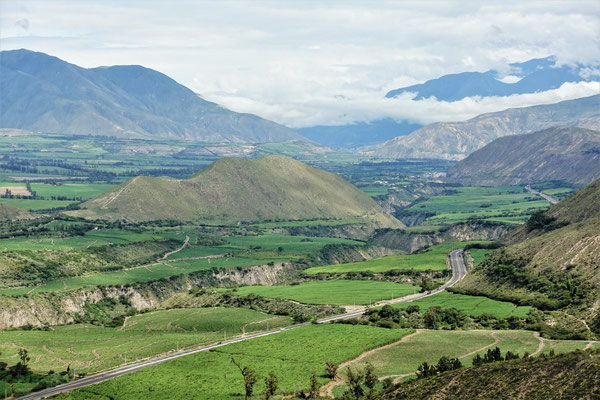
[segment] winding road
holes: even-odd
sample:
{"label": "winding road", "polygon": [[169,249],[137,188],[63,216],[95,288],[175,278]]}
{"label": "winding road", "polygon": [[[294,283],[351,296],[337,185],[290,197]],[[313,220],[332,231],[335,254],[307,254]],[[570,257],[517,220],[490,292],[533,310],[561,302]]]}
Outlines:
{"label": "winding road", "polygon": [[[108,371],[95,374],[70,382],[27,395],[19,398],[19,400],[28,400],[41,399],[99,383],[133,372],[177,358],[206,351],[231,344],[279,333],[306,326],[311,325],[311,321],[306,323],[296,324],[285,327],[247,335],[209,345],[204,346],[193,349],[176,352],[133,364],[120,367]],[[433,295],[442,292],[464,278],[467,272],[463,257],[463,250],[455,250],[450,253],[450,258],[452,270],[452,278],[442,286],[430,292],[408,296],[391,300],[395,303],[408,302]],[[353,318],[362,315],[367,309],[366,307],[359,310],[318,320],[317,323],[325,323],[333,321]]]}

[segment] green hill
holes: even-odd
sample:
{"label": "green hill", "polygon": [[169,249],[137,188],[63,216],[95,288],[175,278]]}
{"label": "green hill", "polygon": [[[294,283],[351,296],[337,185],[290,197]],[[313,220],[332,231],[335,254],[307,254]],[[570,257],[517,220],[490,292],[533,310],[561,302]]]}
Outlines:
{"label": "green hill", "polygon": [[464,185],[491,186],[502,186],[526,184],[550,180],[567,182],[576,185],[585,185],[600,177],[600,132],[576,127],[555,127],[525,135],[512,135],[499,138],[471,154],[448,171],[447,181],[460,183]]}
{"label": "green hill", "polygon": [[553,399],[597,399],[600,395],[600,352],[596,351],[580,351],[547,357],[541,357],[490,363],[476,368],[463,368],[446,372],[430,378],[416,380],[398,385],[392,392],[380,397],[384,399],[436,399],[440,400],[453,399],[526,399],[530,400]]}
{"label": "green hill", "polygon": [[34,216],[28,212],[19,208],[12,206],[6,204],[0,203],[0,222],[5,221],[10,221],[35,218]]}
{"label": "green hill", "polygon": [[[561,310],[586,321],[588,326],[596,326],[595,321],[599,321],[598,312],[600,305],[600,180],[597,180],[544,212],[534,214],[529,221],[504,239],[505,246],[489,255],[459,284],[457,290],[467,293],[480,294],[512,301],[517,303],[533,305],[545,310]],[[588,335],[590,329],[584,324],[580,327],[582,335]],[[596,328],[591,328],[600,336],[600,323]]]}
{"label": "green hill", "polygon": [[176,220],[225,222],[279,220],[322,219],[363,219],[381,226],[402,226],[399,221],[383,213],[382,209],[366,194],[335,174],[323,171],[287,157],[270,155],[257,159],[223,158],[215,162],[189,179],[181,180],[140,176],[132,179],[104,194],[82,204],[81,209],[72,213],[83,217],[116,220],[142,221],[172,219]]}

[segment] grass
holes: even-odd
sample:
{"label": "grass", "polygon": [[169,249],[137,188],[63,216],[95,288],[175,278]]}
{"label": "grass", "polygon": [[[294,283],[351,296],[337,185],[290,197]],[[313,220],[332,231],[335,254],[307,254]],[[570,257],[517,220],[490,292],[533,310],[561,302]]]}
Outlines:
{"label": "grass", "polygon": [[446,259],[450,251],[464,247],[466,244],[475,242],[447,242],[432,246],[428,248],[413,254],[377,258],[366,261],[342,264],[314,267],[307,269],[306,273],[310,274],[327,273],[339,273],[368,271],[373,272],[383,272],[391,270],[415,270],[419,271],[434,270],[443,270],[448,269]]}
{"label": "grass", "polygon": [[267,264],[271,259],[225,257],[221,258],[175,261],[168,263],[161,263],[117,271],[51,281],[35,287],[25,287],[0,289],[0,295],[16,295],[30,293],[67,290],[100,285],[119,285],[153,281],[172,276],[180,275],[205,270],[234,267],[244,267]]}
{"label": "grass", "polygon": [[534,211],[548,208],[548,203],[544,200],[532,195],[519,186],[508,186],[506,187],[457,187],[445,194],[433,196],[423,202],[419,202],[408,209],[414,212],[436,214],[426,219],[425,224],[430,225],[449,224],[466,221],[473,218],[478,219],[511,223],[521,223]]}
{"label": "grass", "polygon": [[85,324],[58,326],[49,331],[39,330],[23,331],[17,330],[0,332],[0,360],[11,364],[15,362],[17,352],[19,348],[27,348],[32,361],[30,365],[34,371],[43,372],[50,370],[60,371],[69,365],[80,373],[88,373],[101,370],[173,350],[222,340],[225,335],[230,336],[242,334],[242,325],[247,332],[289,325],[291,321],[289,317],[275,316],[243,308],[187,308],[183,309],[162,310],[134,316],[129,318],[124,328],[110,328]]}
{"label": "grass", "polygon": [[[369,361],[375,368],[375,373],[379,376],[413,374],[422,362],[435,363],[443,356],[452,357],[461,357],[473,352],[477,353],[461,359],[462,364],[469,367],[475,354],[483,354],[487,349],[482,349],[487,346],[493,347],[498,346],[503,354],[507,351],[517,352],[522,356],[525,352],[534,353],[539,343],[533,332],[525,331],[437,331],[425,330],[420,332],[406,341],[387,348],[385,351],[375,352],[367,356],[354,366],[364,367]],[[556,346],[562,352],[585,346],[586,342],[566,341],[560,341],[565,343]],[[343,388],[338,388],[334,393],[340,394]],[[495,337],[500,341],[494,346]]]}
{"label": "grass", "polygon": [[478,265],[483,261],[485,257],[491,250],[485,249],[479,249],[473,248],[468,250],[470,255],[473,259],[474,266]]}
{"label": "grass", "polygon": [[345,280],[327,280],[323,281],[312,281],[290,286],[248,286],[237,289],[236,293],[240,295],[255,294],[266,297],[291,299],[306,304],[328,304],[337,305],[360,304],[368,304],[382,300],[404,296],[419,291],[420,287],[411,285],[377,281]]}
{"label": "grass", "polygon": [[339,363],[356,357],[363,352],[398,340],[411,331],[407,330],[394,330],[365,326],[327,325],[313,325],[289,331],[223,347],[215,351],[197,354],[174,360],[90,387],[81,389],[59,397],[63,399],[99,399],[118,398],[124,400],[139,399],[142,392],[145,399],[185,398],[191,399],[231,400],[243,397],[243,383],[240,373],[230,360],[233,356],[242,366],[251,366],[261,377],[254,388],[257,396],[264,392],[263,378],[270,372],[275,372],[279,379],[280,390],[285,393],[291,393],[308,387],[311,371],[316,371],[320,385],[328,380],[323,377],[325,360]]}
{"label": "grass", "polygon": [[511,316],[515,316],[519,318],[525,318],[529,312],[534,307],[526,306],[516,306],[509,302],[493,300],[486,297],[457,294],[443,292],[435,295],[412,301],[408,303],[398,303],[393,305],[393,307],[402,308],[406,308],[412,305],[418,305],[421,312],[426,312],[431,306],[439,306],[443,308],[455,308],[463,312],[472,316],[479,316],[483,314],[489,314],[496,318],[506,318]]}

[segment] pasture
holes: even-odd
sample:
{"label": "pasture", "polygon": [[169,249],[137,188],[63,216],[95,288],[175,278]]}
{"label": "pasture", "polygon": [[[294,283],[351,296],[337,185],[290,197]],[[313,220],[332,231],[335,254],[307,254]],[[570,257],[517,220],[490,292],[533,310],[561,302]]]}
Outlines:
{"label": "pasture", "polygon": [[519,223],[525,221],[535,211],[548,208],[549,204],[544,200],[527,192],[521,186],[508,186],[506,187],[459,187],[449,190],[444,194],[433,196],[412,206],[408,210],[414,212],[436,214],[426,219],[425,224],[429,225],[450,224],[474,219],[513,223]]}
{"label": "pasture", "polygon": [[243,308],[187,308],[156,311],[129,317],[121,328],[112,328],[83,324],[56,326],[51,330],[18,330],[0,331],[0,360],[12,364],[16,358],[18,349],[26,347],[32,360],[30,366],[34,371],[43,372],[50,370],[61,371],[69,365],[79,373],[89,373],[103,370],[141,359],[176,350],[214,342],[244,333],[289,325],[292,320],[288,317],[271,315]]}
{"label": "pasture", "polygon": [[121,400],[139,399],[140,393],[144,393],[144,399],[189,398],[220,400],[231,400],[243,397],[243,382],[239,371],[231,362],[232,357],[243,366],[248,366],[255,370],[260,377],[255,387],[257,397],[264,392],[263,378],[271,371],[278,376],[281,393],[289,393],[308,388],[311,372],[315,370],[320,385],[328,381],[324,376],[324,362],[329,361],[339,363],[356,357],[365,351],[399,340],[412,331],[386,329],[367,326],[356,326],[332,324],[313,325],[222,347],[210,352],[201,353],[174,360],[102,383],[89,388],[84,388],[58,397],[62,399],[104,399],[118,395]]}
{"label": "pasture", "polygon": [[307,304],[320,304],[343,305],[358,304],[365,305],[388,299],[405,296],[419,291],[420,287],[411,285],[377,281],[347,280],[326,280],[322,281],[310,281],[296,285],[284,286],[247,286],[238,288],[235,294],[242,295],[254,294],[271,298],[281,298],[293,300]]}
{"label": "pasture", "polygon": [[425,312],[431,307],[438,306],[444,308],[454,308],[472,316],[480,316],[483,314],[488,314],[495,318],[507,318],[511,316],[515,316],[519,318],[526,318],[528,313],[534,308],[530,306],[517,306],[509,302],[498,301],[482,296],[472,296],[460,294],[455,294],[447,292],[443,292],[435,295],[415,300],[411,302],[394,304],[393,307],[405,309],[410,306],[415,305],[419,306],[421,312]]}
{"label": "pasture", "polygon": [[358,272],[366,271],[378,273],[394,270],[414,270],[418,271],[437,270],[444,270],[448,269],[446,262],[447,257],[451,250],[463,248],[466,244],[475,242],[446,242],[429,247],[412,254],[377,258],[365,261],[359,262],[313,267],[307,269],[306,273],[310,274],[327,273],[335,273]]}

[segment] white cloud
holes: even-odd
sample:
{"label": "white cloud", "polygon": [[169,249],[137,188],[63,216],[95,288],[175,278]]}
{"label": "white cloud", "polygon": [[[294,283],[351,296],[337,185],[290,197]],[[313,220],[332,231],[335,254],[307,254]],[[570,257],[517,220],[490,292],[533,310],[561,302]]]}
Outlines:
{"label": "white cloud", "polygon": [[[237,111],[250,112],[296,127],[318,124],[334,124],[387,117],[424,122],[465,119],[479,113],[593,94],[594,84],[566,85],[555,91],[503,98],[467,99],[452,103],[437,102],[430,99],[414,102],[402,98],[384,99],[388,90],[425,81],[447,73],[494,69],[509,73],[506,64],[555,54],[559,64],[583,63],[600,64],[600,3],[592,1],[464,2],[400,2],[232,1],[210,2],[184,1],[91,1],[18,1],[0,1],[0,48],[7,49],[23,47],[45,52],[86,67],[116,64],[141,64],[165,73],[199,93],[205,98]],[[16,22],[28,20],[28,31]]]}

